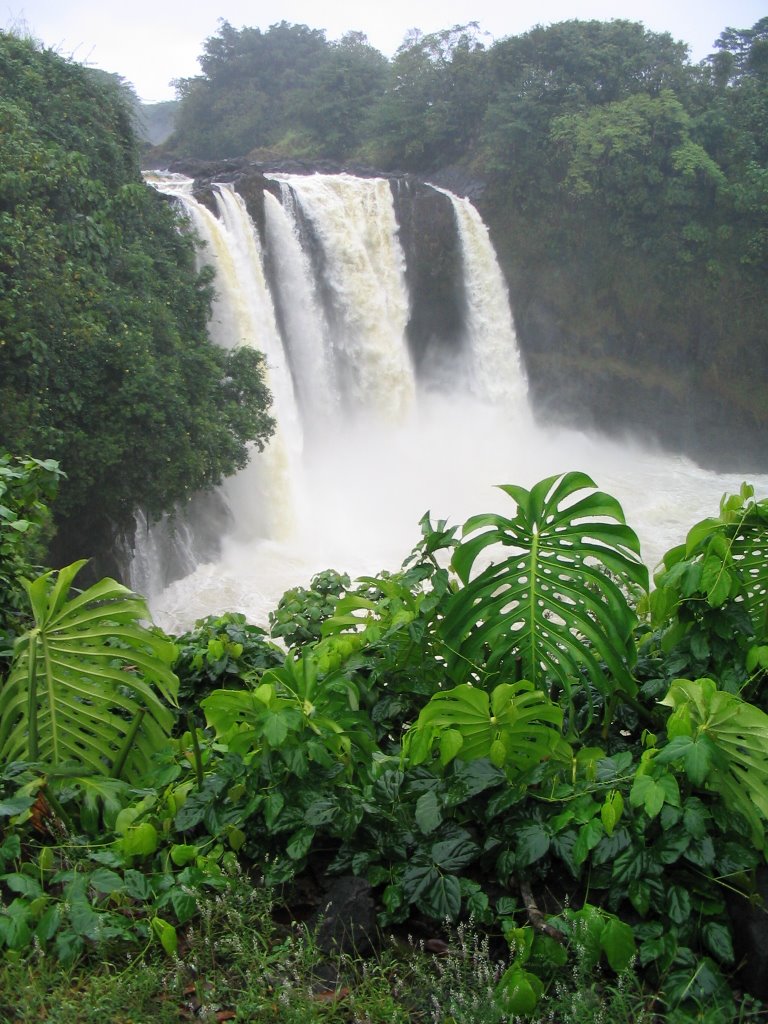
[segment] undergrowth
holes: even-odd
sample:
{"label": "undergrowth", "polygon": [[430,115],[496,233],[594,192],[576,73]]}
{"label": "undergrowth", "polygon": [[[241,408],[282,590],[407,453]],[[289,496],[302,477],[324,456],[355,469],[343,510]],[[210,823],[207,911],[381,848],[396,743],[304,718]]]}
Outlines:
{"label": "undergrowth", "polygon": [[[102,949],[102,956],[67,969],[38,946],[29,958],[0,966],[0,1023],[7,1024],[173,1024],[186,1021],[213,1022],[236,1021],[252,1024],[578,1024],[674,1024],[683,1019],[665,1009],[662,998],[646,990],[634,963],[618,974],[595,968],[585,946],[573,945],[569,964],[555,974],[532,1015],[515,1014],[505,1006],[503,979],[514,959],[514,950],[500,953],[486,931],[471,922],[444,929],[442,938],[428,942],[393,938],[370,958],[346,954],[328,957],[319,948],[312,928],[300,923],[280,924],[272,890],[242,877],[229,890],[206,898],[195,921],[183,933],[177,957],[160,957],[155,946],[147,956],[122,956],[114,950]],[[768,1014],[755,1001],[746,1000],[727,1018],[720,1007],[685,1015],[686,1024],[754,1024],[768,1020]]]}

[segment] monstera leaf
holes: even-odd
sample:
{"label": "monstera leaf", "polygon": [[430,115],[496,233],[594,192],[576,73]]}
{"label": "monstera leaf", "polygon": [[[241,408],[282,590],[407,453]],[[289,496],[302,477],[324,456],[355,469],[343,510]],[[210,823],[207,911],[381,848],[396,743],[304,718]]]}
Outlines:
{"label": "monstera leaf", "polygon": [[[582,685],[588,697],[590,684],[607,697],[619,690],[632,697],[637,690],[629,669],[635,657],[631,634],[637,619],[621,587],[648,588],[648,574],[639,557],[639,540],[625,524],[622,509],[614,498],[597,490],[577,498],[573,496],[596,485],[587,475],[575,472],[547,478],[529,490],[511,485],[501,487],[519,506],[513,519],[496,514],[477,515],[465,523],[462,541],[454,554],[453,565],[464,586],[448,600],[441,629],[449,675],[454,680],[501,678],[531,680],[537,688],[558,682],[570,703],[575,688]],[[472,576],[477,561],[487,550],[498,559]]]}
{"label": "monstera leaf", "polygon": [[717,608],[729,600],[741,603],[750,617],[758,643],[768,639],[768,499],[754,500],[754,487],[743,483],[739,494],[722,497],[719,517],[708,518],[698,523],[689,531],[685,544],[672,549],[665,555],[656,579],[658,590],[652,595],[651,608],[657,624],[663,623],[682,601],[689,599]]}
{"label": "monstera leaf", "polygon": [[72,581],[85,562],[81,560],[55,573],[50,572],[25,585],[36,625],[17,641],[10,673],[0,692],[0,761],[24,760],[43,763],[50,772],[64,766],[90,773],[137,778],[145,768],[150,755],[166,743],[174,720],[166,702],[175,703],[178,681],[170,668],[177,652],[173,643],[141,626],[140,621],[150,618],[144,601],[113,580],[107,578],[71,598]]}
{"label": "monstera leaf", "polygon": [[768,821],[768,716],[762,710],[734,695],[718,689],[714,680],[704,678],[696,680],[676,679],[661,703],[674,709],[667,723],[668,744],[654,757],[654,763],[662,764],[680,761],[694,784],[704,786],[719,793],[727,806],[743,815],[749,824],[753,843],[761,850],[765,845],[765,828]]}

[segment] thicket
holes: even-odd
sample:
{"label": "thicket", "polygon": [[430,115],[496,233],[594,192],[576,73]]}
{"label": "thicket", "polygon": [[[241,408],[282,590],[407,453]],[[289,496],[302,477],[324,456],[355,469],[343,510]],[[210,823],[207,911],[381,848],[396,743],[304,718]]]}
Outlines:
{"label": "thicket", "polygon": [[[765,944],[744,942],[755,921],[764,922],[765,830],[768,817],[768,504],[745,486],[663,557],[650,592],[639,545],[617,502],[580,472],[549,478],[530,489],[506,485],[511,512],[473,516],[461,529],[423,519],[421,539],[400,570],[353,582],[330,572],[287,594],[273,617],[272,633],[290,641],[286,648],[235,614],[205,620],[175,642],[149,627],[144,601],[107,579],[80,593],[74,585],[80,565],[36,575],[15,543],[30,490],[56,467],[9,460],[18,480],[0,524],[0,570],[28,600],[0,688],[0,945],[6,962],[50,972],[49,957],[68,967],[165,951],[183,977],[186,954],[206,948],[211,979],[238,969],[249,934],[232,934],[235,907],[241,927],[255,899],[262,928],[253,933],[264,973],[235,983],[210,1012],[241,998],[268,1020],[293,998],[287,972],[298,947],[266,909],[277,895],[290,912],[333,875],[355,876],[374,899],[378,923],[352,933],[357,943],[377,943],[377,933],[444,935],[446,949],[471,924],[475,938],[455,945],[451,971],[482,971],[481,1018],[457,1006],[455,1020],[503,1021],[545,1008],[570,963],[583,979],[599,968],[607,979],[638,971],[637,1006],[673,1022],[737,1020],[736,986],[760,984]],[[389,1020],[402,1018],[414,991],[389,991]],[[192,988],[204,994],[207,980],[197,961]],[[432,1020],[418,1002],[402,1020]]]}
{"label": "thicket", "polygon": [[11,450],[58,460],[67,465],[56,510],[60,542],[79,553],[93,553],[94,536],[127,524],[138,506],[156,515],[245,465],[249,441],[261,446],[272,430],[261,356],[253,350],[226,352],[210,343],[207,334],[211,294],[209,274],[196,272],[196,247],[173,207],[142,181],[129,97],[110,79],[5,33],[0,36],[0,346],[0,444]]}

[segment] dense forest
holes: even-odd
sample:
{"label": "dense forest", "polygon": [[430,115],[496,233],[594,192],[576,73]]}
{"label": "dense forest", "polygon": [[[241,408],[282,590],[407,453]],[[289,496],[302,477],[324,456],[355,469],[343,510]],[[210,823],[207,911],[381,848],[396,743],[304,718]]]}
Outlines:
{"label": "dense forest", "polygon": [[0,171],[0,444],[8,451],[60,460],[66,471],[57,505],[58,543],[66,553],[72,540],[79,553],[92,554],[141,507],[158,514],[197,489],[213,485],[246,463],[248,441],[262,443],[272,430],[260,356],[253,350],[228,353],[210,343],[207,332],[211,296],[208,276],[196,273],[194,244],[180,232],[178,215],[141,179],[138,144],[127,98],[114,81],[9,35],[0,37],[1,118]]}
{"label": "dense forest", "polygon": [[426,35],[413,31],[389,62],[354,31],[331,43],[323,32],[281,22],[267,31],[224,24],[204,45],[199,76],[179,81],[175,134],[147,159],[162,164],[174,158],[278,160],[291,158],[414,173],[473,196],[491,228],[512,293],[513,306],[534,396],[548,417],[573,417],[611,429],[632,427],[713,464],[765,467],[764,439],[767,423],[768,348],[765,344],[768,199],[766,171],[768,127],[768,19],[748,29],[726,29],[701,65],[688,62],[686,45],[630,22],[564,22],[485,45],[477,24]]}

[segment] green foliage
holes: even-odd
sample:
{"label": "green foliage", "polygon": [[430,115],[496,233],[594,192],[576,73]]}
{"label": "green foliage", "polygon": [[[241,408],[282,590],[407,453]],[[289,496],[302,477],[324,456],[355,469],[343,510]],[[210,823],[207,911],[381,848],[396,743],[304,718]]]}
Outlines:
{"label": "green foliage", "polygon": [[372,748],[370,737],[365,729],[356,728],[360,720],[357,715],[358,695],[353,685],[344,677],[326,674],[320,683],[319,663],[313,652],[306,651],[302,654],[290,653],[281,667],[266,670],[260,684],[251,691],[216,690],[201,703],[208,723],[233,751],[242,754],[252,750],[267,755],[273,750],[280,749],[290,740],[291,746],[302,747],[308,743],[321,744],[334,759],[345,761],[359,748],[368,754]]}
{"label": "green foliage", "polygon": [[551,124],[552,139],[568,164],[561,186],[582,202],[598,195],[600,204],[611,210],[614,231],[627,244],[634,245],[641,236],[645,247],[659,257],[675,260],[691,260],[713,244],[705,225],[715,192],[726,183],[720,167],[692,137],[692,120],[671,90],[663,90],[655,97],[641,92],[620,100],[554,118]]}
{"label": "green foliage", "polygon": [[177,82],[180,99],[172,145],[181,145],[187,153],[207,158],[242,155],[257,146],[268,147],[278,142],[284,133],[293,107],[307,102],[303,92],[311,89],[311,82],[317,68],[321,66],[328,49],[324,32],[301,25],[291,25],[284,21],[274,24],[265,32],[250,27],[238,30],[223,20],[217,34],[206,40],[200,60],[202,75]]}
{"label": "green foliage", "polygon": [[651,623],[659,632],[659,642],[667,664],[674,675],[714,676],[723,688],[733,693],[745,692],[763,704],[762,682],[765,678],[764,647],[768,638],[768,571],[765,553],[768,542],[768,500],[754,501],[753,488],[745,484],[739,494],[722,498],[719,516],[706,519],[692,527],[685,542],[667,552],[656,572],[656,588],[650,598]]}
{"label": "green foliage", "polygon": [[507,767],[511,774],[524,772],[545,759],[558,756],[569,758],[570,749],[561,736],[563,716],[561,708],[553,703],[540,691],[535,691],[529,682],[523,680],[514,684],[499,684],[490,694],[467,683],[434,695],[406,736],[403,753],[414,764],[420,764],[429,758],[435,745],[439,747],[440,764],[445,765],[456,757],[469,761],[487,757],[496,767]]}
{"label": "green foliage", "polygon": [[444,677],[440,643],[434,628],[451,585],[448,571],[438,563],[438,553],[453,546],[455,529],[440,521],[434,527],[426,514],[421,521],[422,539],[397,573],[384,572],[375,577],[362,577],[359,586],[339,601],[332,616],[322,625],[323,640],[318,649],[324,669],[344,667],[360,689],[361,703],[367,709],[376,728],[379,741],[387,747],[398,736],[403,725],[414,720],[426,700],[442,686]]}
{"label": "green foliage", "polygon": [[[693,527],[684,550],[667,554],[661,576],[671,593],[652,599],[655,631],[638,626],[640,687],[602,683],[606,710],[598,747],[589,728],[561,734],[590,681],[587,655],[605,670],[604,637],[620,636],[622,672],[630,672],[634,594],[642,583],[634,536],[623,524],[617,504],[576,473],[523,488],[505,487],[519,507],[514,518],[475,516],[457,543],[454,530],[423,518],[421,541],[400,571],[348,583],[321,613],[322,632],[282,656],[236,614],[207,619],[183,638],[189,731],[151,746],[132,782],[107,777],[117,740],[97,757],[94,774],[43,769],[47,709],[39,708],[40,754],[34,764],[35,728],[11,748],[0,772],[0,941],[6,960],[23,959],[38,945],[66,963],[143,949],[215,979],[216,991],[248,992],[248,1012],[268,1020],[300,1010],[239,973],[244,949],[274,985],[291,944],[275,945],[275,920],[246,929],[248,900],[266,901],[244,880],[258,874],[285,890],[290,915],[318,875],[351,874],[368,880],[382,924],[434,930],[451,920],[445,957],[430,964],[437,1019],[500,1022],[513,1014],[592,1022],[609,1006],[619,1020],[662,1008],[671,1022],[737,1019],[730,979],[741,955],[733,922],[756,900],[768,808],[768,715],[707,677],[689,680],[672,676],[677,650],[665,654],[663,638],[690,625],[689,606],[714,611],[741,604],[754,664],[749,686],[758,689],[764,609],[764,509],[747,488],[722,502],[721,517]],[[483,689],[474,681],[451,686],[444,634],[457,600],[489,571],[519,587],[519,574],[533,581],[548,566],[557,566],[557,593],[608,595],[593,613],[601,631],[580,629],[567,648],[586,651],[548,693],[522,678]],[[71,567],[53,588],[50,573],[28,585],[38,625],[18,644],[18,665],[0,696],[30,695],[30,655],[87,696],[65,708],[86,723],[77,750],[96,749],[109,722],[87,675],[114,686],[120,700],[154,691],[156,635],[135,629],[140,603],[110,583],[70,599]],[[473,624],[516,622],[519,610],[498,604],[497,585],[489,585],[472,596]],[[513,549],[509,559],[471,576],[489,535]],[[473,670],[481,681],[500,671],[496,641],[473,651]],[[92,643],[77,635],[63,660],[60,627],[86,616],[96,628]],[[570,604],[546,623],[552,634],[567,628]],[[202,694],[207,728],[193,725],[196,693]],[[310,587],[294,614],[326,598]],[[743,662],[742,637],[733,637],[731,663]],[[568,964],[579,979],[575,993],[565,986]],[[415,995],[403,1013],[427,1013]],[[439,563],[451,551],[457,576]],[[655,720],[654,733],[640,727],[642,714]],[[728,572],[727,596],[716,579]],[[392,1001],[380,1011],[397,1020]],[[716,555],[717,572],[702,568]],[[412,950],[409,970],[420,971]]]}
{"label": "green foliage", "polygon": [[709,679],[675,681],[662,703],[675,709],[667,722],[668,747],[664,748],[656,759],[658,763],[680,762],[694,786],[715,789],[731,810],[744,816],[749,823],[753,842],[759,848],[764,847],[766,822],[768,818],[768,716],[758,708],[729,693],[718,690],[715,683]]}
{"label": "green foliage", "polygon": [[[55,812],[46,780],[18,762],[7,765],[0,778],[0,802],[0,820],[4,826],[4,840],[0,847],[0,882],[12,900],[0,908],[0,946],[8,960],[25,952],[30,945],[53,953],[65,967],[92,951],[125,949],[157,941],[169,956],[178,950],[178,927],[186,924],[197,912],[197,901],[206,890],[222,891],[232,884],[223,847],[212,848],[183,847],[170,841],[160,816],[157,796],[148,791],[131,791],[125,783],[118,784],[101,815],[74,819],[78,825],[89,822],[99,841],[82,833],[68,834],[63,827],[63,807],[89,809],[81,792],[60,790]],[[38,835],[29,830],[30,820]]]}
{"label": "green foliage", "polygon": [[267,640],[265,631],[259,627],[249,624],[241,613],[227,613],[221,616],[210,616],[197,622],[194,629],[175,638],[179,653],[174,669],[179,679],[178,701],[182,716],[198,713],[201,700],[220,687],[244,688],[244,680],[254,681],[266,670],[282,664],[284,657],[283,652]]}
{"label": "green foliage", "polygon": [[[631,696],[636,690],[630,671],[635,656],[631,633],[636,619],[622,587],[647,587],[647,571],[638,557],[639,543],[633,531],[625,525],[621,508],[613,498],[598,491],[570,502],[573,495],[595,484],[585,474],[573,473],[547,478],[529,491],[513,485],[501,488],[518,504],[517,515],[510,519],[494,514],[475,516],[464,525],[464,537],[452,560],[463,586],[448,600],[440,633],[447,648],[447,669],[452,679],[508,677],[530,679],[537,687],[555,683],[567,694],[570,733],[576,733],[574,692],[583,688],[591,719],[593,686],[606,700],[606,714],[618,691]],[[486,547],[503,544],[505,557],[470,577],[474,564]]]}
{"label": "green foliage", "polygon": [[[388,66],[386,58],[368,43],[364,33],[348,32],[337,42],[328,44],[316,63],[308,72],[306,81],[300,83],[290,103],[290,113],[297,119],[299,138],[304,142],[308,155],[339,158],[356,151],[370,133],[368,122],[371,111],[384,89],[388,78]],[[280,141],[281,149],[288,140],[284,139]]]}
{"label": "green foliage", "polygon": [[283,639],[288,647],[296,647],[308,642],[320,639],[323,624],[333,613],[339,600],[345,592],[350,589],[350,578],[345,574],[339,574],[330,569],[313,576],[309,589],[298,587],[288,590],[280,600],[277,607],[269,616],[271,635]]}
{"label": "green foliage", "polygon": [[35,625],[17,641],[9,676],[0,693],[0,758],[5,761],[24,760],[39,762],[51,773],[63,769],[136,779],[146,768],[150,755],[166,741],[174,719],[166,702],[175,702],[177,680],[169,667],[176,655],[175,645],[139,624],[148,615],[145,603],[115,581],[106,579],[75,596],[69,596],[74,578],[85,563],[79,561],[55,574],[47,573],[25,585]]}
{"label": "green foliage", "polygon": [[466,154],[476,139],[488,96],[485,54],[477,23],[471,23],[426,35],[414,30],[408,35],[391,62],[387,87],[370,113],[369,139],[365,148],[366,156],[380,165],[422,171],[446,165]]}
{"label": "green foliage", "polygon": [[721,503],[720,516],[700,522],[690,530],[684,546],[672,549],[664,558],[662,571],[657,574],[660,596],[655,600],[666,601],[672,595],[680,602],[689,599],[705,600],[710,607],[719,608],[729,601],[737,601],[743,604],[752,621],[754,633],[757,639],[768,637],[768,575],[763,551],[768,540],[768,499],[753,501],[754,489],[745,483],[739,495],[725,496]]}
{"label": "green foliage", "polygon": [[607,22],[570,20],[544,28],[539,26],[525,34],[499,41],[489,54],[495,86],[485,117],[484,140],[491,169],[509,173],[509,186],[525,206],[547,205],[549,197],[533,195],[531,175],[539,169],[539,185],[547,193],[560,174],[556,152],[547,144],[553,117],[599,109],[605,104],[620,103],[636,93],[656,97],[665,88],[681,92],[686,86],[685,48],[668,34],[652,33],[639,24],[621,20]]}
{"label": "green foliage", "polygon": [[[285,881],[304,867],[317,833],[327,831],[352,835],[361,817],[359,782],[366,777],[374,747],[374,730],[368,716],[359,710],[359,693],[353,681],[337,671],[322,672],[319,655],[307,648],[301,653],[290,653],[281,667],[270,669],[248,690],[217,690],[201,702],[208,724],[233,756],[230,766],[239,797],[233,804],[234,817],[229,822],[242,829],[251,856],[271,858],[268,876],[272,881]],[[184,808],[178,825],[189,829],[205,819],[210,827],[209,809],[225,783],[203,791]]]}
{"label": "green foliage", "polygon": [[0,456],[0,590],[3,596],[0,605],[0,659],[11,655],[12,639],[22,628],[25,599],[21,579],[31,573],[32,561],[40,558],[50,530],[50,515],[47,503],[54,497],[62,474],[56,461],[15,457],[3,452]]}
{"label": "green foliage", "polygon": [[714,43],[718,53],[711,55],[709,59],[720,82],[724,84],[725,79],[735,84],[744,79],[765,77],[766,68],[766,41],[768,37],[768,19],[764,17],[749,29],[740,30],[732,27],[727,28]]}
{"label": "green foliage", "polygon": [[246,464],[249,440],[262,447],[273,428],[261,357],[253,350],[226,352],[214,346],[206,336],[211,300],[209,277],[197,273],[192,237],[179,231],[180,216],[167,201],[142,182],[126,96],[108,79],[12,36],[0,35],[0,70],[4,85],[0,116],[0,437],[7,449],[57,459],[66,470],[56,508],[60,562],[82,554],[83,543],[130,521],[137,506],[157,515]]}
{"label": "green foliage", "polygon": [[574,945],[578,945],[583,966],[594,969],[603,957],[614,971],[618,973],[627,970],[636,955],[636,946],[633,932],[631,927],[616,917],[586,902],[579,910],[566,909],[557,925]]}

